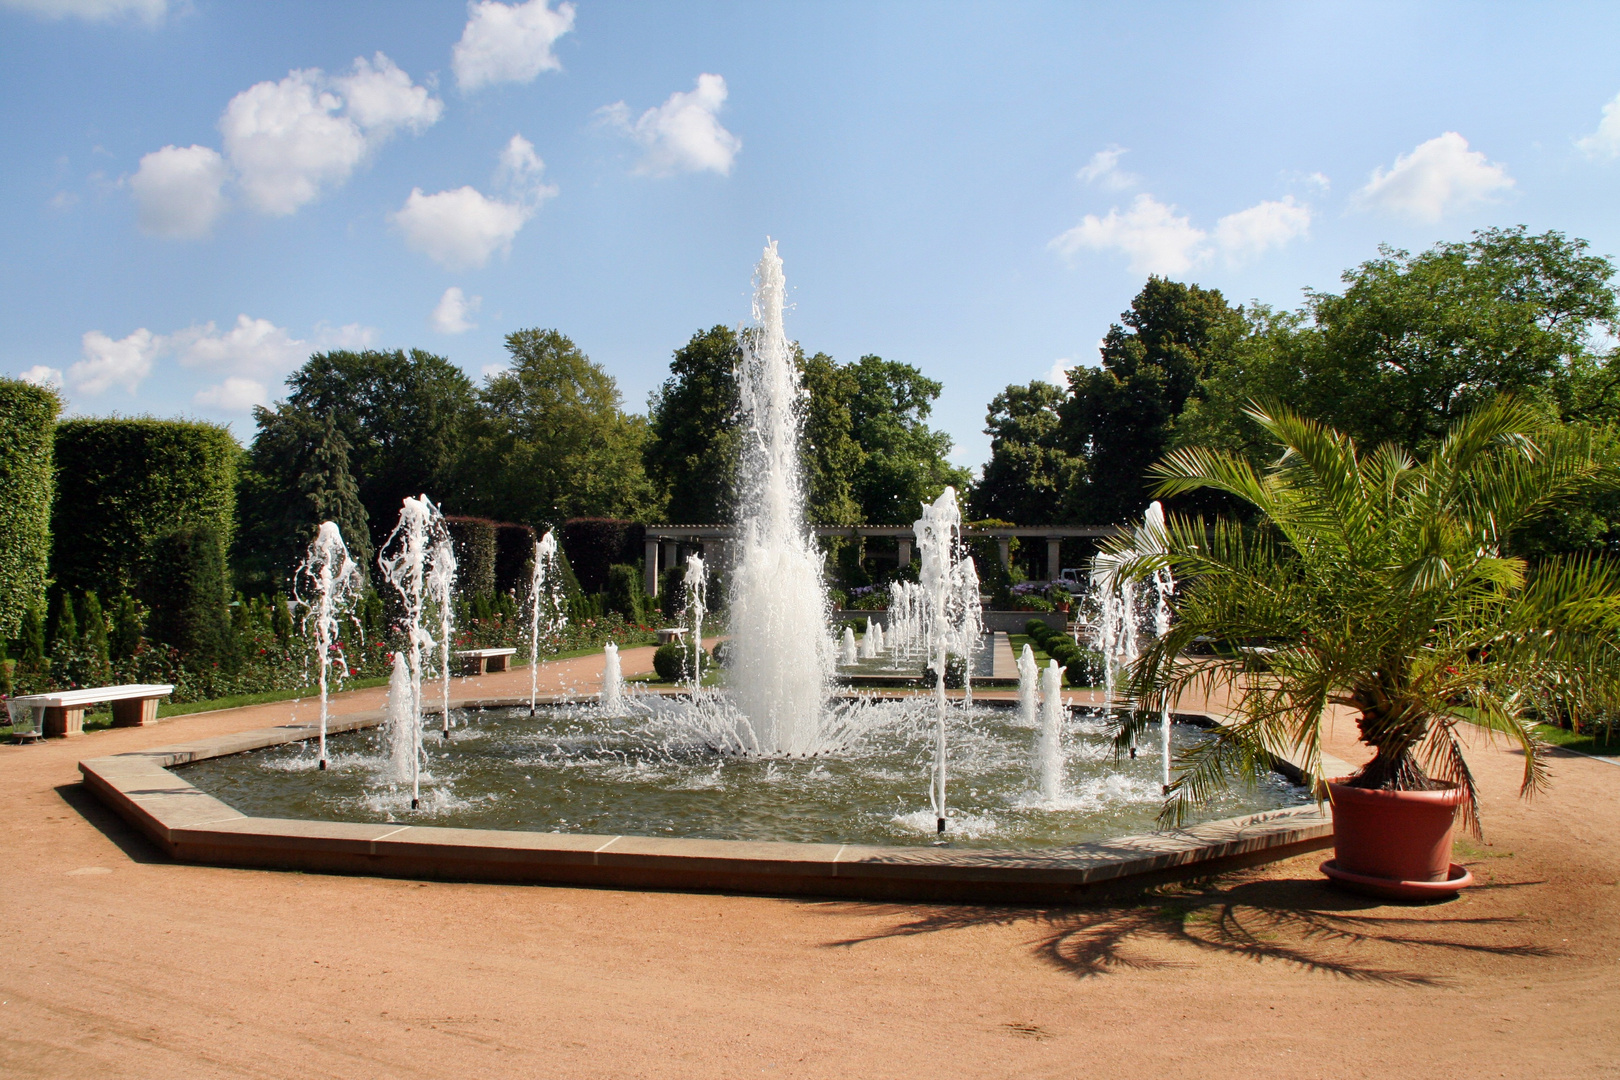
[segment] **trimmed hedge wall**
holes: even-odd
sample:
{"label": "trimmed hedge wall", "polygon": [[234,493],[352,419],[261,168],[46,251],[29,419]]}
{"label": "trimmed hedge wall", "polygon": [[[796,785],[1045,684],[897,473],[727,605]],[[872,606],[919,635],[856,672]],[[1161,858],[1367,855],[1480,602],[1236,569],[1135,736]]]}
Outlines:
{"label": "trimmed hedge wall", "polygon": [[532,563],[535,544],[538,538],[534,529],[526,525],[502,523],[496,526],[495,539],[495,586],[498,592],[524,594],[528,588],[532,575]]}
{"label": "trimmed hedge wall", "polygon": [[44,611],[46,582],[49,565],[54,443],[53,432],[61,402],[53,391],[16,380],[0,379],[0,642],[18,636],[28,608]]}
{"label": "trimmed hedge wall", "polygon": [[496,592],[496,579],[497,523],[486,519],[461,516],[446,516],[444,520],[453,542],[457,564],[457,591],[470,595],[490,595]]}
{"label": "trimmed hedge wall", "polygon": [[234,522],[237,470],[242,451],[226,428],[203,422],[140,419],[72,419],[57,425],[55,444],[57,491],[52,520],[53,545],[51,568],[59,586],[78,592],[94,589],[108,597],[139,588],[154,540],[188,526],[210,527],[228,551]]}
{"label": "trimmed hedge wall", "polygon": [[646,527],[629,521],[604,518],[575,518],[564,522],[561,538],[581,587],[587,594],[608,590],[609,568],[616,564],[640,565],[644,558],[643,545]]}

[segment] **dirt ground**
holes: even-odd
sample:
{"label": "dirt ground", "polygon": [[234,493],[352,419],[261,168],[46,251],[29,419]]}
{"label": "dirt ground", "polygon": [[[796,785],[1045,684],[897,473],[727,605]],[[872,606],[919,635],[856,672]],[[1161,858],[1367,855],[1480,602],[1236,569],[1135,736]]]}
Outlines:
{"label": "dirt ground", "polygon": [[[290,704],[190,716],[31,747],[0,747],[0,1074],[9,1077],[1245,1077],[1620,1077],[1620,766],[1557,754],[1552,793],[1527,804],[1515,794],[1520,760],[1504,748],[1475,747],[1469,758],[1482,779],[1487,844],[1459,843],[1459,856],[1481,883],[1455,902],[1430,906],[1386,906],[1330,890],[1316,869],[1320,854],[1107,906],[1037,910],[435,883],[198,867],[170,863],[80,789],[78,759],[288,721]],[[548,666],[543,684],[595,688],[599,657]],[[458,694],[526,692],[528,673],[519,671],[469,682]],[[382,690],[347,695],[343,712],[379,707]],[[649,649],[625,652],[627,672],[650,667]],[[1357,761],[1356,747],[1341,737],[1333,751]]]}

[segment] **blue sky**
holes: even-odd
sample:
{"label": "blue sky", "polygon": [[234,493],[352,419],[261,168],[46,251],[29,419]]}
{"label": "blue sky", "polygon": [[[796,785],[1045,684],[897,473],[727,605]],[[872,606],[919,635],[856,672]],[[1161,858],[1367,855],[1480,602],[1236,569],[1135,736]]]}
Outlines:
{"label": "blue sky", "polygon": [[62,382],[73,412],[207,417],[251,438],[250,405],[280,396],[282,379],[314,349],[343,346],[418,347],[447,356],[478,379],[504,361],[503,335],[523,327],[559,328],[616,377],[632,410],[666,375],[670,353],[700,328],[747,319],[751,269],[767,236],[779,240],[793,303],[789,334],[846,362],[868,352],[914,364],[946,386],[934,419],[957,439],[957,461],[976,466],[987,457],[984,407],[1002,387],[1096,360],[1096,342],[1152,271],[1287,307],[1388,243],[1414,250],[1496,224],[1558,229],[1620,254],[1620,5],[1344,4],[555,3],[0,0],[0,372]]}

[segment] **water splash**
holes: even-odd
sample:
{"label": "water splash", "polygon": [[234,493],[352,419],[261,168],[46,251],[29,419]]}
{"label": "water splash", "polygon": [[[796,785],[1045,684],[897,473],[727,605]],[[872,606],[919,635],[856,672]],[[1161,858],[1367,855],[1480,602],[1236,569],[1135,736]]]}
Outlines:
{"label": "water splash", "polygon": [[[423,626],[427,603],[445,576],[436,561],[451,556],[442,514],[425,494],[417,498],[405,497],[398,522],[379,552],[378,560],[383,576],[398,592],[402,601],[407,646],[404,655],[409,677],[409,709],[419,747],[422,710],[421,690],[425,665],[437,643]],[[411,779],[413,810],[420,802],[419,752]],[[395,695],[392,681],[389,695],[392,707]],[[447,577],[453,582],[453,563]],[[396,656],[395,682],[398,675],[398,654]]]}
{"label": "water splash", "polygon": [[[294,601],[305,607],[305,633],[313,630],[318,656],[318,678],[320,701],[319,768],[325,770],[328,766],[326,743],[329,705],[328,678],[331,659],[338,640],[342,619],[348,612],[363,581],[359,567],[352,558],[343,540],[339,526],[335,522],[327,521],[321,524],[304,560],[295,572],[293,584]],[[348,675],[346,659],[339,651],[338,658],[342,675]]]}
{"label": "water splash", "polygon": [[703,657],[703,624],[707,609],[707,573],[704,560],[696,553],[688,555],[686,570],[683,578],[685,615],[688,628],[692,638],[692,651],[689,668],[691,692],[695,700],[701,692]]}
{"label": "water splash", "polygon": [[757,268],[753,315],[756,325],[743,333],[738,375],[743,446],[738,478],[739,552],[730,595],[732,646],[731,690],[737,709],[741,741],[766,753],[796,755],[816,752],[824,747],[823,719],[832,664],[821,556],[806,524],[804,486],[799,458],[805,395],[783,325],[785,283],[775,241],[768,243]]}
{"label": "water splash", "polygon": [[450,710],[451,642],[454,617],[454,593],[457,565],[450,536],[441,523],[440,534],[433,543],[426,575],[427,595],[437,612],[439,633],[438,648],[441,670],[441,730],[445,740],[450,738],[451,714]]}
{"label": "water splash", "polygon": [[[924,504],[921,517],[913,525],[921,563],[918,596],[927,598],[918,611],[918,626],[934,678],[937,723],[930,792],[938,833],[944,833],[947,820],[947,724],[949,711],[945,684],[950,655],[954,654],[968,662],[983,632],[976,572],[961,543],[962,519],[954,487],[947,486],[933,504]],[[971,682],[971,668],[964,671],[964,687]]]}
{"label": "water splash", "polygon": [[601,709],[606,714],[613,715],[622,710],[622,677],[618,646],[610,641],[604,647],[602,686],[599,699]]}
{"label": "water splash", "polygon": [[865,660],[873,659],[877,656],[879,636],[876,621],[869,618],[866,631],[862,636],[859,643],[858,658]]}
{"label": "water splash", "polygon": [[548,639],[561,632],[567,621],[560,561],[554,530],[548,530],[535,546],[529,595],[531,651],[530,666],[531,677],[530,714],[534,714],[536,709],[542,635]]}
{"label": "water splash", "polygon": [[1023,725],[1033,730],[1038,726],[1039,669],[1031,645],[1025,643],[1017,661],[1019,679],[1018,690],[1020,719]]}
{"label": "water splash", "polygon": [[1066,764],[1062,740],[1063,726],[1066,710],[1062,698],[1062,668],[1056,660],[1051,660],[1045,670],[1041,672],[1041,733],[1038,745],[1038,769],[1040,792],[1043,801],[1049,804],[1058,802],[1063,797],[1063,778]]}
{"label": "water splash", "polygon": [[853,628],[846,626],[843,631],[840,641],[839,664],[847,666],[854,665],[858,660],[860,655],[854,633]]}
{"label": "water splash", "polygon": [[409,668],[405,653],[396,651],[388,690],[384,726],[387,754],[384,760],[384,780],[391,786],[410,785],[413,810],[419,805],[422,747],[420,715],[416,707],[416,685]]}

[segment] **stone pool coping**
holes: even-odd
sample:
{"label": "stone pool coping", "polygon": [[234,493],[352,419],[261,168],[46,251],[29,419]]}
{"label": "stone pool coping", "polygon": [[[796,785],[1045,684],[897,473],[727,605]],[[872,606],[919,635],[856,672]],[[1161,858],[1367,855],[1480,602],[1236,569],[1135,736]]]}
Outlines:
{"label": "stone pool coping", "polygon": [[[209,865],[502,883],[530,883],[872,899],[1036,903],[1072,902],[1282,859],[1333,845],[1332,817],[1313,804],[1176,829],[1083,844],[1026,850],[961,849],[568,834],[251,817],[191,785],[170,767],[318,737],[318,723],[295,723],[79,762],[85,784],[101,801],[176,861]],[[329,735],[376,727],[384,716],[379,710],[329,720]],[[471,699],[452,703],[452,708],[491,708],[527,704],[527,699]],[[544,704],[569,703],[569,695],[544,695]]]}

